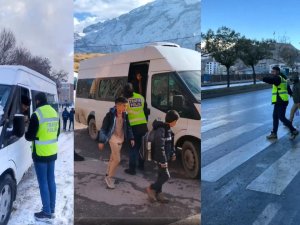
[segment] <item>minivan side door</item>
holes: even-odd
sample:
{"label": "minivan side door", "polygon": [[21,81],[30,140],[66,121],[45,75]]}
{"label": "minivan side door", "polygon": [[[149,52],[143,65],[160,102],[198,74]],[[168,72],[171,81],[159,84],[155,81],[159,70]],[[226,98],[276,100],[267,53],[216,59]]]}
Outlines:
{"label": "minivan side door", "polygon": [[[21,97],[23,95],[27,95],[31,100],[31,95],[28,87],[18,85],[16,88],[13,99],[9,107],[9,113],[6,122],[6,128],[3,130],[4,134],[3,148],[6,148],[6,150],[11,156],[11,158],[14,162],[17,168],[16,175],[17,182],[19,182],[24,174],[28,169],[32,163],[31,154],[31,148],[30,150],[31,143],[25,140],[25,136],[19,138],[15,136],[12,132],[13,126],[13,119],[15,114],[22,114]],[[28,120],[32,112],[32,107],[31,105],[27,113],[28,113]]]}

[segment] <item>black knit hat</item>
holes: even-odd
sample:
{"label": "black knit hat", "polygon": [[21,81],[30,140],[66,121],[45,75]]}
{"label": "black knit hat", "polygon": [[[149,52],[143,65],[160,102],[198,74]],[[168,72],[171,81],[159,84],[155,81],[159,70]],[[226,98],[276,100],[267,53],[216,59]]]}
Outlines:
{"label": "black knit hat", "polygon": [[274,66],[273,68],[272,66],[272,70],[278,71],[280,74],[280,68],[278,66]]}
{"label": "black knit hat", "polygon": [[125,103],[123,104],[128,103],[128,101],[125,97],[119,97],[115,99],[115,104],[121,103]]}
{"label": "black knit hat", "polygon": [[133,85],[131,83],[127,83],[124,87],[123,92],[124,97],[129,98],[131,98],[133,95],[134,90],[133,89]]}
{"label": "black knit hat", "polygon": [[180,117],[177,111],[175,110],[170,110],[166,113],[165,122],[169,123],[173,123],[171,122],[178,120]]}
{"label": "black knit hat", "polygon": [[28,96],[24,95],[22,95],[21,98],[21,103],[27,106],[30,106],[31,102],[31,100]]}
{"label": "black knit hat", "polygon": [[39,104],[47,104],[47,98],[45,93],[41,92],[39,92],[35,97],[36,102],[37,100],[41,103]]}

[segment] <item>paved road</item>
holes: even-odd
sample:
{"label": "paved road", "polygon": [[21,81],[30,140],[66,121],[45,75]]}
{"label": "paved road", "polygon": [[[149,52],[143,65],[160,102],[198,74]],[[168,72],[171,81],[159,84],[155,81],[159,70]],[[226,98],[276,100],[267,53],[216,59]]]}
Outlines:
{"label": "paved road", "polygon": [[[289,140],[289,132],[280,122],[279,139],[273,142],[266,140],[265,136],[272,130],[272,107],[270,103],[271,89],[260,91],[205,100],[202,101],[202,114],[203,118],[202,133],[202,166],[201,170],[202,188],[202,225],[300,225],[300,172],[300,136],[293,141]],[[295,125],[299,128],[300,118],[296,116]]]}
{"label": "paved road", "polygon": [[145,172],[138,171],[137,176],[131,176],[124,173],[124,169],[128,166],[127,148],[122,149],[121,164],[117,173],[117,184],[114,190],[107,189],[104,180],[110,150],[106,148],[102,153],[97,148],[97,143],[93,141],[88,137],[86,128],[82,128],[75,130],[75,151],[86,157],[86,161],[80,162],[75,162],[75,224],[105,224],[135,224],[139,225],[144,224],[186,224],[191,225],[200,223],[200,191],[199,180],[195,180],[187,179],[184,175],[183,169],[180,162],[175,162],[171,167],[170,171],[172,178],[166,185],[163,191],[168,192],[167,197],[171,199],[170,204],[162,204],[156,203],[152,204],[148,201],[145,193],[145,189],[156,176],[155,169],[151,163],[147,163]]}

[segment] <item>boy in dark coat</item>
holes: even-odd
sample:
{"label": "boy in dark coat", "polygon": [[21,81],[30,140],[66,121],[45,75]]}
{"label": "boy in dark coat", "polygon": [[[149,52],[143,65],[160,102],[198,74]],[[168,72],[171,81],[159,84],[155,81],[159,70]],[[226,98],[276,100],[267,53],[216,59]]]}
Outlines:
{"label": "boy in dark coat", "polygon": [[111,149],[110,161],[109,159],[105,181],[109,189],[114,189],[115,187],[113,178],[116,172],[116,170],[120,162],[121,156],[121,150],[124,140],[130,140],[132,148],[134,145],[134,139],[131,127],[129,123],[128,116],[126,112],[127,103],[128,103],[127,99],[123,97],[120,97],[115,100],[115,107],[111,108],[109,112],[106,115],[103,121],[102,127],[100,130],[98,140],[98,146],[100,150],[103,150],[105,144],[106,144],[108,141]]}
{"label": "boy in dark coat", "polygon": [[154,136],[154,142],[152,142],[153,156],[153,161],[155,161],[158,167],[158,174],[156,182],[147,187],[146,191],[151,202],[158,201],[162,203],[168,203],[168,200],[163,196],[162,192],[162,188],[163,184],[167,182],[170,176],[168,169],[168,162],[172,160],[172,161],[176,160],[175,150],[174,143],[174,134],[171,129],[171,128],[175,126],[179,118],[178,112],[174,110],[171,110],[166,113],[165,122],[155,120],[153,123],[153,130],[155,131]]}

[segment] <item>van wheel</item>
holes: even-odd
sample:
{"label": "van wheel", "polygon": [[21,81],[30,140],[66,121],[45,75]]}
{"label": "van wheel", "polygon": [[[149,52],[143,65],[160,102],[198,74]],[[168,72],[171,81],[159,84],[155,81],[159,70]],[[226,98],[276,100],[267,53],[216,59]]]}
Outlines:
{"label": "van wheel", "polygon": [[89,120],[88,127],[88,131],[91,138],[91,139],[96,140],[98,135],[98,132],[96,127],[96,123],[94,118],[92,118]]}
{"label": "van wheel", "polygon": [[13,179],[9,174],[6,174],[0,181],[0,225],[6,225],[10,217],[10,216],[12,209],[13,201],[15,197],[16,191],[16,183]]}
{"label": "van wheel", "polygon": [[200,173],[200,164],[199,166],[200,161],[200,157],[199,147],[195,146],[195,144],[194,144],[189,141],[185,141],[182,147],[182,161],[184,169],[188,177],[193,178],[198,178],[198,177]]}

